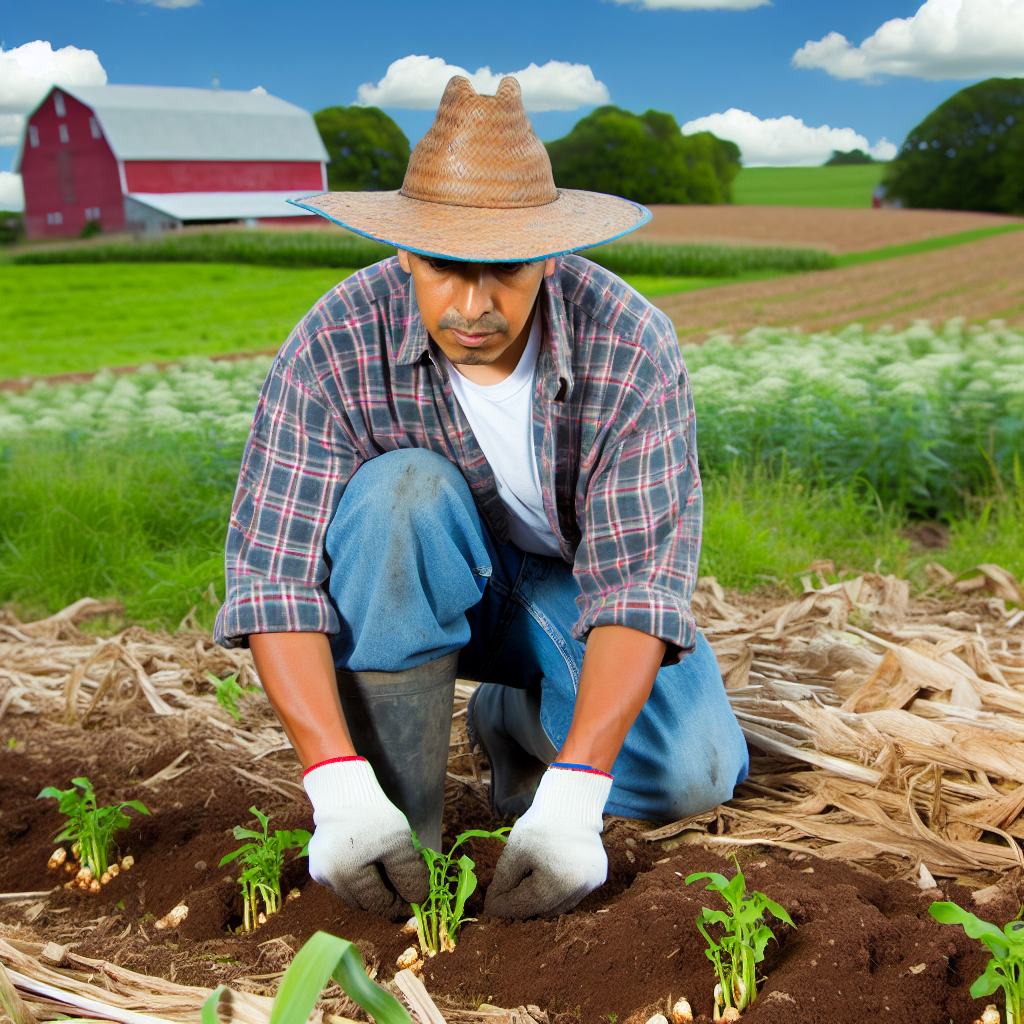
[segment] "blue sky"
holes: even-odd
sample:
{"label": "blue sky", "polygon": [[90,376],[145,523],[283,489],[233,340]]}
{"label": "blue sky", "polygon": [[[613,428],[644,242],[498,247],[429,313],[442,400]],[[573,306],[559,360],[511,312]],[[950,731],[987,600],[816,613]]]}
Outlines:
{"label": "blue sky", "polygon": [[[836,31],[856,46],[889,19],[913,17],[921,0],[779,0],[747,10],[650,9],[611,0],[473,0],[375,0],[357,3],[340,0],[210,0],[170,9],[157,4],[189,3],[181,0],[4,0],[0,13],[0,34],[6,51],[40,38],[56,49],[70,45],[96,53],[111,83],[210,86],[215,69],[224,88],[249,89],[258,86],[310,110],[354,102],[359,85],[381,80],[392,62],[412,54],[439,57],[472,70],[513,71],[552,60],[588,65],[615,104],[639,112],[651,108],[673,112],[680,124],[734,107],[760,118],[796,117],[810,125],[852,129],[874,144],[883,136],[896,143],[938,103],[973,80],[880,75],[872,82],[790,65],[795,51]],[[530,114],[540,136],[548,140],[564,134],[590,107]],[[429,127],[431,110],[388,109],[413,142]],[[13,149],[0,147],[0,168],[9,167]],[[645,0],[650,6],[694,0]]]}

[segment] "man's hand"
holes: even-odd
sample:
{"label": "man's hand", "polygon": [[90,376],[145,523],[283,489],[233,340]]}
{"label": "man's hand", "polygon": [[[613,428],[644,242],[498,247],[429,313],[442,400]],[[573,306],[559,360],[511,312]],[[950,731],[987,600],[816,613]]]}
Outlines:
{"label": "man's hand", "polygon": [[423,856],[416,851],[407,818],[384,794],[369,763],[361,757],[350,757],[322,764],[306,772],[303,782],[314,811],[315,833],[309,844],[309,871],[314,880],[330,888],[347,903],[395,920],[409,916],[408,903],[425,903],[429,890],[428,870]]}
{"label": "man's hand", "polygon": [[612,784],[612,777],[588,766],[560,766],[556,761],[543,776],[531,807],[516,823],[496,867],[494,878],[486,894],[485,914],[504,918],[553,917],[572,909],[589,893],[604,883],[607,877],[607,857],[600,836],[603,825],[602,813]]}

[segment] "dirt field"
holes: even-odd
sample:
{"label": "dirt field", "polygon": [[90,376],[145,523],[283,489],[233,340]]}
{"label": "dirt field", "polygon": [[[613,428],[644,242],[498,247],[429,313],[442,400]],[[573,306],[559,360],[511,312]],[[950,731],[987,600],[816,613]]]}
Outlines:
{"label": "dirt field", "polygon": [[[988,575],[962,581],[936,576],[943,597],[909,601],[905,582],[868,574],[792,597],[726,594],[709,578],[700,583],[694,601],[753,752],[751,776],[729,804],[652,832],[650,824],[608,817],[603,837],[610,863],[609,882],[557,921],[507,922],[483,918],[466,926],[457,949],[426,961],[422,978],[450,1024],[597,1024],[641,1024],[675,998],[688,997],[700,1022],[710,1020],[714,979],[694,917],[717,898],[683,882],[692,871],[732,871],[723,854],[737,852],[750,885],[783,904],[796,930],[778,922],[759,974],[768,980],[745,1020],[753,1024],[857,1024],[882,1018],[895,1024],[969,1024],[983,1007],[968,994],[987,957],[960,929],[936,924],[926,910],[943,896],[1002,923],[1019,908],[1024,764],[1024,652],[1020,644],[1019,584],[1007,573],[985,566]],[[262,693],[242,698],[238,723],[215,704],[207,678],[251,665],[247,652],[218,649],[205,633],[151,634],[135,626],[102,642],[75,624],[104,609],[87,600],[50,619],[27,624],[0,612],[0,711],[4,714],[0,775],[0,962],[24,972],[55,961],[41,943],[59,943],[57,983],[72,986],[98,975],[113,994],[128,968],[175,983],[180,1006],[160,1017],[198,1024],[197,1004],[221,981],[254,996],[269,995],[297,948],[319,928],[358,942],[367,965],[388,983],[398,955],[413,942],[398,925],[350,908],[310,879],[304,860],[288,863],[281,890],[299,892],[252,935],[241,935],[236,868],[217,865],[234,846],[232,826],[251,823],[251,804],[271,814],[273,828],[313,827],[297,764]],[[44,785],[65,786],[77,774],[89,775],[100,799],[140,799],[150,808],[118,836],[120,852],[136,861],[96,895],[60,886],[67,875],[46,865],[60,821],[54,801],[36,799]],[[488,766],[468,746],[462,717],[469,686],[458,688],[443,822],[447,845],[464,828],[493,828],[485,791]],[[481,885],[466,910],[477,915],[501,847],[495,840],[471,841]],[[157,931],[156,921],[180,904],[189,910],[177,926]],[[365,1019],[355,1007],[335,997],[334,1014]],[[809,745],[803,739],[822,716],[833,722]],[[940,891],[918,871],[923,862],[940,878]],[[479,1011],[481,1002],[529,1011]],[[32,1003],[49,1020],[60,1006]]]}
{"label": "dirt field", "polygon": [[856,320],[872,330],[885,323],[901,328],[922,317],[938,324],[954,316],[964,316],[974,323],[1002,317],[1012,325],[1024,323],[1024,232],[1013,232],[954,248],[881,261],[843,269],[813,272],[760,282],[725,286],[658,298],[652,301],[670,315],[682,338],[696,341],[712,332],[741,332],[756,326],[800,325],[808,332],[843,326]]}
{"label": "dirt field", "polygon": [[712,206],[651,205],[653,220],[626,239],[665,242],[716,241],[738,244],[804,246],[842,253],[864,251],[977,229],[1021,222],[1021,218],[983,213],[951,211],[718,205]]}

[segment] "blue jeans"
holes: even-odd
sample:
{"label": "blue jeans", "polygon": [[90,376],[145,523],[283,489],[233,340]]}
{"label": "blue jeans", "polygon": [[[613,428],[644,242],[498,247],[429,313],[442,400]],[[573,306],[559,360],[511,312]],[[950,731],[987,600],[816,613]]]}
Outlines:
{"label": "blue jeans", "polygon": [[[329,589],[342,626],[331,642],[337,667],[356,671],[401,671],[459,650],[459,677],[521,689],[539,688],[541,725],[556,751],[564,741],[572,718],[585,648],[570,632],[579,614],[574,600],[579,591],[570,566],[560,559],[524,553],[512,544],[498,545],[481,521],[467,483],[455,465],[426,449],[403,449],[380,456],[363,465],[350,481],[328,530],[325,547],[330,566]],[[632,818],[675,820],[727,801],[748,772],[748,749],[726,696],[716,659],[702,634],[694,650],[658,673],[651,695],[629,732],[612,770],[615,779],[605,812]]]}

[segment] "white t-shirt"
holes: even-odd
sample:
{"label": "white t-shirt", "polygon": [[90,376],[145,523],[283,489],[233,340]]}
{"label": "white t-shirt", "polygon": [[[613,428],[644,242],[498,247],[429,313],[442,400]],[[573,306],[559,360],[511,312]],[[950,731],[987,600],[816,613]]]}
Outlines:
{"label": "white t-shirt", "polygon": [[464,377],[455,365],[448,361],[449,377],[452,389],[494,474],[499,495],[508,514],[510,539],[521,549],[531,553],[552,556],[561,556],[560,544],[549,524],[545,513],[534,447],[532,406],[535,374],[541,335],[541,313],[536,310],[527,345],[514,371],[504,380],[494,385],[480,385]]}

